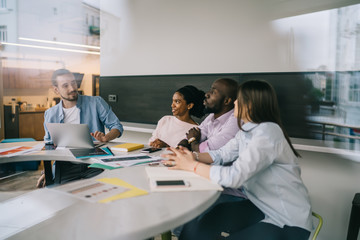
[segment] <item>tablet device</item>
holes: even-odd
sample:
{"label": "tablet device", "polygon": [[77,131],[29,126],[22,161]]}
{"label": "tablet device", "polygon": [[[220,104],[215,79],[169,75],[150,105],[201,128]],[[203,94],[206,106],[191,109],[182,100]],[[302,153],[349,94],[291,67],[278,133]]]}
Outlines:
{"label": "tablet device", "polygon": [[90,134],[90,131],[87,124],[80,124],[58,123],[46,123],[46,126],[50,134],[50,136],[53,142],[57,147],[74,148],[93,148],[94,146],[92,138]]}

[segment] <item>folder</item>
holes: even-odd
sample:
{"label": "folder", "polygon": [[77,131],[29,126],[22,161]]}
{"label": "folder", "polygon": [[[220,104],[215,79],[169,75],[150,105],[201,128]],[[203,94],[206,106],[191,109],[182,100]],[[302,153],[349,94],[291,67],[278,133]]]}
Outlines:
{"label": "folder", "polygon": [[143,144],[135,143],[122,143],[124,144],[120,144],[110,147],[111,150],[116,151],[128,152],[143,148],[144,146]]}

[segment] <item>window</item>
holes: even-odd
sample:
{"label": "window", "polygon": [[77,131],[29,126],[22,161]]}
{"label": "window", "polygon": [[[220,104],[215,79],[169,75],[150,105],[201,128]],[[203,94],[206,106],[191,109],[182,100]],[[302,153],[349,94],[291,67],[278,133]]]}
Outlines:
{"label": "window", "polygon": [[6,0],[0,0],[0,8],[5,8],[6,9],[7,8],[7,4]]}
{"label": "window", "polygon": [[3,42],[7,42],[7,26],[1,25],[0,28],[0,41]]}

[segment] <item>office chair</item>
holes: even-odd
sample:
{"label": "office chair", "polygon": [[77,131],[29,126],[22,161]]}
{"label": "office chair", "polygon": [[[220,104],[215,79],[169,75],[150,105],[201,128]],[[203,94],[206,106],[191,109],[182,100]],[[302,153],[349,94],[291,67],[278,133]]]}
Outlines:
{"label": "office chair", "polygon": [[316,240],[317,237],[323,224],[323,220],[321,216],[318,214],[314,212],[312,212],[312,215],[317,218],[318,218],[318,224],[313,235],[312,240]]}
{"label": "office chair", "polygon": [[358,236],[360,225],[360,193],[356,193],[352,202],[352,207],[350,217],[349,225],[348,227],[347,240],[356,240]]}
{"label": "office chair", "polygon": [[161,240],[171,240],[172,239],[172,235],[171,231],[167,231],[167,232],[161,234]]}

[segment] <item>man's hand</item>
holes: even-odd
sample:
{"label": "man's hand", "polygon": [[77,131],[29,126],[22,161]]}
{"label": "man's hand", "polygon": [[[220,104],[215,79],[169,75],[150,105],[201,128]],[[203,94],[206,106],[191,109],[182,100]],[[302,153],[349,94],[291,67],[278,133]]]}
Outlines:
{"label": "man's hand", "polygon": [[193,129],[192,127],[186,135],[187,139],[191,139],[193,137],[195,138],[197,142],[199,142],[201,138],[201,132],[199,128],[194,127]]}
{"label": "man's hand", "polygon": [[101,142],[108,142],[109,140],[104,133],[103,133],[99,131],[95,131],[94,133],[91,133],[91,137],[92,136],[97,140]]}
{"label": "man's hand", "polygon": [[159,148],[169,147],[170,146],[163,141],[159,139],[155,139],[154,141],[150,143],[151,148],[152,147]]}
{"label": "man's hand", "polygon": [[186,139],[181,140],[178,144],[178,146],[180,146],[184,147],[188,149],[191,149],[191,147],[188,143],[188,140]]}
{"label": "man's hand", "polygon": [[39,188],[44,188],[46,184],[45,177],[45,173],[44,175],[43,171],[40,177],[37,182],[36,187]]}

